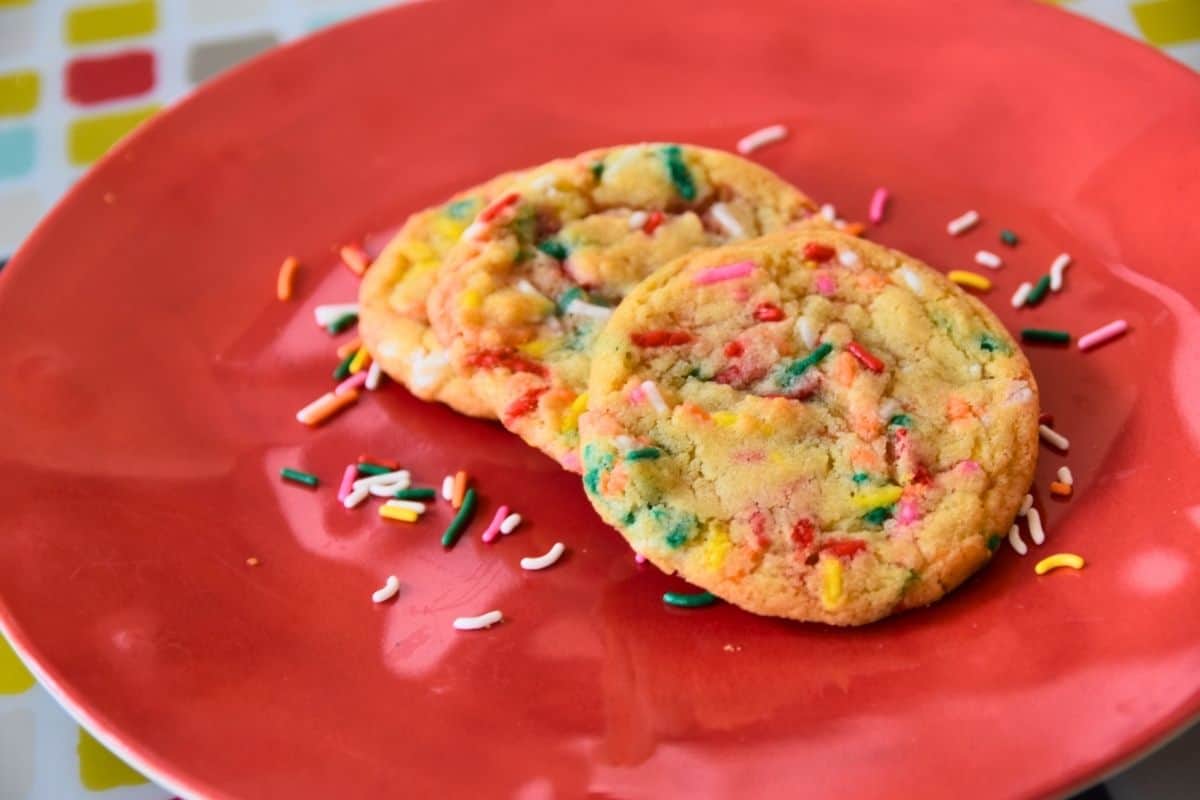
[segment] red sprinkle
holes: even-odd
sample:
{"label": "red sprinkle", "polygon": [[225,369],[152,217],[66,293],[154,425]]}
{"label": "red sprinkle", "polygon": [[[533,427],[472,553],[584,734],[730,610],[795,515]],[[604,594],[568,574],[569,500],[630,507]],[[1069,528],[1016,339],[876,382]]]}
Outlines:
{"label": "red sprinkle", "polygon": [[846,349],[865,367],[869,370],[875,373],[882,373],[884,369],[885,364],[856,342],[852,341],[846,345]]}
{"label": "red sprinkle", "polygon": [[815,242],[810,242],[805,244],[803,251],[804,257],[809,260],[819,262],[824,262],[829,260],[835,256],[835,249],[827,245]]}
{"label": "red sprinkle", "polygon": [[784,319],[784,312],[776,305],[769,302],[765,302],[758,305],[754,310],[753,315],[756,320],[767,322],[778,321]]}
{"label": "red sprinkle", "polygon": [[357,464],[372,464],[385,467],[394,471],[399,470],[401,467],[399,463],[393,460],[389,459],[378,458],[374,456],[366,454],[358,455]]}
{"label": "red sprinkle", "polygon": [[923,464],[918,464],[915,468],[911,483],[919,485],[929,485],[932,481],[932,476],[928,468]]}
{"label": "red sprinkle", "polygon": [[503,413],[503,422],[508,423],[537,409],[540,396],[548,391],[548,387],[538,387],[527,391],[507,406]]}
{"label": "red sprinkle", "polygon": [[815,527],[813,522],[808,519],[801,519],[796,522],[791,532],[791,538],[798,551],[805,551],[810,547],[814,539],[815,533]]}
{"label": "red sprinkle", "polygon": [[664,214],[660,211],[656,210],[651,212],[643,226],[643,232],[648,235],[652,234],[656,228],[660,226],[664,220]]}
{"label": "red sprinkle", "polygon": [[1053,414],[1047,413],[1040,413],[1038,420],[1038,424],[1041,425],[1043,424],[1053,428],[1054,424],[1054,418]]}
{"label": "red sprinkle", "polygon": [[514,372],[528,372],[542,377],[546,377],[546,369],[543,365],[521,356],[509,349],[478,350],[467,357],[467,364],[474,367],[486,369],[506,368]]}
{"label": "red sprinkle", "polygon": [[734,340],[727,343],[724,348],[724,353],[727,357],[734,358],[741,356],[744,352],[744,346],[738,341]]}
{"label": "red sprinkle", "polygon": [[651,330],[632,334],[631,339],[635,345],[645,348],[682,345],[691,342],[694,338],[690,333],[683,331]]}
{"label": "red sprinkle", "polygon": [[510,192],[503,195],[495,200],[479,213],[478,220],[484,223],[490,222],[504,210],[510,206],[518,202],[520,195],[516,192]]}
{"label": "red sprinkle", "polygon": [[821,547],[821,551],[830,553],[835,556],[840,557],[850,558],[866,549],[866,544],[863,540],[837,539],[825,542]]}

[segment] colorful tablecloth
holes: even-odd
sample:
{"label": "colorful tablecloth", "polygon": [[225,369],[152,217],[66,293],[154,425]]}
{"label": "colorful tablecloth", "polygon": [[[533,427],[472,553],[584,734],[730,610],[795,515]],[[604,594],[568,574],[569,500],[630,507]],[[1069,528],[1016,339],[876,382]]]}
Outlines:
{"label": "colorful tablecloth", "polygon": [[[0,267],[41,216],[84,170],[136,124],[206,79],[255,54],[346,17],[387,4],[384,0],[58,0],[0,0]],[[106,800],[160,800],[169,796],[116,759],[67,716],[36,683],[0,637],[0,800],[71,800],[103,793]],[[1168,54],[1200,71],[1200,0],[1059,0],[1055,4],[1163,49]],[[1117,798],[1190,798],[1199,773],[1200,735],[1195,729],[1164,750],[1108,783],[1106,792]]]}

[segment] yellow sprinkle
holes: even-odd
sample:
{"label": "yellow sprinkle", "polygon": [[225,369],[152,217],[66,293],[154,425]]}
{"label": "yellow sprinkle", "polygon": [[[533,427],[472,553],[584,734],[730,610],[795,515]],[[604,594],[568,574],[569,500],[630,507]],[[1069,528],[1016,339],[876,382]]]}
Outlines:
{"label": "yellow sprinkle", "polygon": [[434,221],[432,226],[434,234],[438,237],[448,246],[452,245],[460,239],[467,226],[466,222],[452,219],[446,216],[439,216]]}
{"label": "yellow sprinkle", "polygon": [[1052,570],[1062,567],[1078,570],[1083,568],[1085,564],[1084,559],[1078,555],[1071,553],[1058,553],[1047,557],[1038,562],[1035,566],[1035,573],[1038,575],[1043,575]]}
{"label": "yellow sprinkle", "polygon": [[953,282],[959,285],[983,291],[991,290],[992,285],[991,281],[986,277],[977,273],[961,270],[953,270],[948,273],[947,277]]}
{"label": "yellow sprinkle", "polygon": [[705,564],[710,571],[718,571],[723,565],[731,548],[731,541],[728,534],[728,527],[724,522],[714,521],[708,525],[708,535],[704,542],[702,554]]}
{"label": "yellow sprinkle", "polygon": [[381,517],[392,520],[412,523],[417,521],[419,517],[418,513],[409,509],[385,505],[379,507],[379,513]]}
{"label": "yellow sprinkle", "polygon": [[360,347],[350,362],[348,366],[351,374],[356,374],[362,370],[368,363],[369,355],[365,347]]}
{"label": "yellow sprinkle", "polygon": [[856,506],[860,508],[875,508],[890,505],[899,500],[903,493],[903,489],[898,486],[885,486],[858,493],[853,499]]}
{"label": "yellow sprinkle", "polygon": [[545,355],[550,346],[550,341],[543,339],[536,339],[518,346],[519,351],[534,358],[539,358]]}
{"label": "yellow sprinkle", "polygon": [[732,426],[737,420],[737,415],[735,412],[727,411],[719,411],[711,414],[712,419],[719,425],[726,427]]}
{"label": "yellow sprinkle", "polygon": [[404,244],[402,251],[403,255],[411,262],[415,265],[427,262],[432,262],[436,265],[438,262],[438,256],[436,251],[427,242],[419,240],[412,240]]}
{"label": "yellow sprinkle", "polygon": [[482,304],[482,299],[479,293],[474,290],[467,290],[463,292],[460,301],[460,305],[465,309],[479,309]]}
{"label": "yellow sprinkle", "polygon": [[578,418],[587,407],[588,397],[586,391],[575,398],[564,414],[560,430],[563,433],[567,433],[576,429],[578,425]]}
{"label": "yellow sprinkle", "polygon": [[835,557],[829,557],[821,559],[822,594],[822,603],[826,610],[831,610],[837,608],[843,600],[843,571],[841,561]]}

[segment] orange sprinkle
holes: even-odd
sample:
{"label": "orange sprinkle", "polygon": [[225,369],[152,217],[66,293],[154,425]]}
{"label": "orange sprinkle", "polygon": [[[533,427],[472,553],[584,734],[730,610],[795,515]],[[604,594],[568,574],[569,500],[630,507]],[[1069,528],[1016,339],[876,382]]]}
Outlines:
{"label": "orange sprinkle", "polygon": [[339,253],[342,260],[355,274],[360,276],[364,274],[368,266],[368,254],[359,244],[345,245],[340,249]]}
{"label": "orange sprinkle", "polygon": [[862,446],[853,451],[850,457],[852,465],[860,469],[878,468],[881,464],[878,454],[874,450],[867,446]]}
{"label": "orange sprinkle", "polygon": [[680,411],[696,418],[702,421],[706,421],[710,420],[710,415],[702,408],[692,403],[681,403],[678,407]]}
{"label": "orange sprinkle", "polygon": [[357,389],[349,389],[339,393],[329,392],[304,408],[295,415],[298,421],[311,427],[316,427],[348,406],[354,404],[360,395]]}
{"label": "orange sprinkle", "polygon": [[453,490],[451,498],[451,508],[458,509],[462,504],[467,487],[468,477],[466,472],[462,470],[455,472]]}
{"label": "orange sprinkle", "polygon": [[385,467],[393,471],[399,470],[401,467],[399,463],[393,460],[380,458],[367,454],[360,454],[357,459],[357,463],[362,464],[366,463]]}
{"label": "orange sprinkle", "polygon": [[339,346],[336,351],[339,361],[346,358],[350,354],[359,350],[363,345],[360,337],[357,337]]}
{"label": "orange sprinkle", "polygon": [[842,226],[842,231],[851,236],[859,236],[866,230],[866,224],[859,222],[847,222]]}
{"label": "orange sprinkle", "polygon": [[880,275],[873,271],[865,271],[857,274],[856,279],[859,287],[865,291],[879,291],[887,286],[887,281]]}
{"label": "orange sprinkle", "polygon": [[950,418],[956,420],[968,417],[972,415],[972,410],[970,405],[962,398],[956,395],[952,395],[947,401],[947,413]]}
{"label": "orange sprinkle", "polygon": [[1050,491],[1052,495],[1063,497],[1071,496],[1073,490],[1071,485],[1059,481],[1055,481],[1050,483]]}
{"label": "orange sprinkle", "polygon": [[622,465],[618,465],[609,472],[602,475],[600,483],[601,494],[607,497],[617,495],[625,491],[628,483],[628,473]]}
{"label": "orange sprinkle", "polygon": [[290,300],[292,297],[295,278],[300,265],[296,258],[290,256],[285,259],[280,268],[277,279],[277,296],[278,300],[285,302]]}
{"label": "orange sprinkle", "polygon": [[250,557],[246,559],[246,565],[253,567],[260,565],[260,560],[255,557]]}
{"label": "orange sprinkle", "polygon": [[842,351],[835,360],[833,367],[834,378],[841,386],[848,386],[852,384],[857,374],[857,364],[855,359],[850,353]]}

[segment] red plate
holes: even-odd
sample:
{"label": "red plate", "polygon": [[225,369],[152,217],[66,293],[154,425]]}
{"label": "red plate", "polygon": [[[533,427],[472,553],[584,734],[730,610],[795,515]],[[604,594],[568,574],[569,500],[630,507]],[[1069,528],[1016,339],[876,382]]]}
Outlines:
{"label": "red plate", "polygon": [[[1200,208],[1200,80],[1144,48],[1050,8],[1014,2],[947,3],[935,14],[927,2],[745,3],[720,11],[682,0],[641,2],[634,17],[606,3],[422,3],[377,15],[288,48],[206,88],[141,131],[85,178],[31,238],[0,281],[0,624],[70,709],[152,776],[183,793],[221,797],[815,796],[1029,797],[1076,788],[1162,739],[1200,708],[1200,499],[1197,485]],[[756,618],[726,605],[688,612],[663,607],[660,593],[682,584],[635,565],[624,543],[595,519],[576,480],[490,424],[462,419],[391,387],[315,433],[294,422],[294,411],[329,386],[332,341],[311,322],[313,304],[351,298],[355,286],[333,249],[499,171],[619,141],[666,139],[729,147],[747,131],[784,121],[793,135],[755,157],[856,219],[879,184],[895,197],[875,237],[945,267],[968,267],[980,247],[1006,256],[989,301],[1009,324],[1088,330],[1119,316],[1133,325],[1127,337],[1092,353],[1032,347],[1046,405],[1073,443],[1069,458],[1045,451],[1036,481],[1051,540],[1035,553],[1079,551],[1088,568],[1039,577],[1005,546],[992,567],[939,606],[853,632]],[[399,457],[427,485],[457,467],[470,471],[483,494],[480,520],[449,554],[436,541],[447,511],[413,528],[338,507],[332,491],[343,464],[364,451]],[[1036,309],[1013,312],[1006,301],[1019,281],[1038,277],[1060,250],[1074,255],[1065,290]],[[481,525],[502,501],[522,511],[531,523],[492,546],[479,542]],[[275,267],[290,252],[306,263],[295,303],[274,301]],[[561,539],[571,551],[546,573],[523,573],[517,562]],[[450,620],[499,607],[508,619],[488,632],[456,633]],[[1076,474],[1075,498],[1055,503],[1044,489],[1061,463]],[[278,481],[284,464],[317,472],[326,484],[314,492]],[[950,239],[945,222],[972,207],[984,217],[974,232]],[[369,595],[392,572],[404,583],[397,602],[377,608]],[[1023,237],[1016,250],[998,244],[1001,226]]]}

